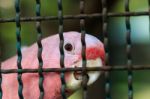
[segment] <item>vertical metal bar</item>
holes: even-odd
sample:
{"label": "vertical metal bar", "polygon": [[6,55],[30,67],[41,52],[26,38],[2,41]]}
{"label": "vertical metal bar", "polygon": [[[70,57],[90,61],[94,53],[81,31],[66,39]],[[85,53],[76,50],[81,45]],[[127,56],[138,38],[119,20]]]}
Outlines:
{"label": "vertical metal bar", "polygon": [[[62,4],[62,0],[58,0],[58,15],[59,29],[59,34],[60,42],[59,46],[60,54],[60,64],[61,68],[65,68],[64,63],[64,50],[63,49],[64,43],[63,28],[63,11]],[[63,99],[67,99],[65,92],[66,84],[65,77],[65,73],[63,72],[60,73],[61,82],[62,86],[61,87],[61,94]]]}
{"label": "vertical metal bar", "polygon": [[[133,79],[132,81],[133,77],[133,76],[131,68],[132,64],[131,49],[131,31],[130,18],[128,15],[125,19],[126,28],[127,32],[126,38],[127,44],[126,48],[127,54],[127,66],[129,67],[128,74],[128,99],[133,99],[133,88],[132,83]],[[125,12],[130,12],[129,7],[129,0],[125,0]]]}
{"label": "vertical metal bar", "polygon": [[[106,55],[105,64],[106,66],[109,65],[109,55],[108,40],[107,25],[108,25],[107,20],[107,0],[101,0],[102,6],[102,16],[103,14],[102,19],[102,30],[104,37],[104,42],[103,40],[105,49]],[[110,75],[109,71],[106,71],[105,74],[105,92],[106,94],[105,99],[111,99],[110,84]]]}
{"label": "vertical metal bar", "polygon": [[[2,73],[0,72],[0,99],[2,99],[3,94],[2,87]],[[1,63],[2,52],[2,48],[1,43],[2,45],[1,40],[1,33],[0,35],[0,70],[1,72],[1,65],[2,61]]]}
{"label": "vertical metal bar", "polygon": [[[37,43],[38,47],[38,54],[37,52],[38,56],[39,66],[39,72],[38,70],[39,74],[39,84],[40,94],[39,99],[43,99],[44,97],[44,92],[43,83],[44,79],[42,67],[43,67],[42,51],[43,49],[41,41],[42,40],[42,36],[41,23],[40,21],[36,21],[36,28],[38,35]],[[41,5],[40,0],[36,0],[36,16],[39,17],[41,15],[40,12]]]}
{"label": "vertical metal bar", "polygon": [[148,5],[149,17],[149,40],[150,38],[150,0],[148,0]]}
{"label": "vertical metal bar", "polygon": [[[82,72],[82,83],[83,95],[83,99],[87,99],[87,90],[88,76],[86,69],[86,63],[87,65],[86,60],[86,48],[85,35],[86,31],[85,30],[85,19],[84,18],[80,18],[80,22],[81,36],[82,51],[82,69],[83,67]],[[84,14],[85,2],[85,0],[80,0],[80,14]]]}
{"label": "vertical metal bar", "polygon": [[[17,62],[17,66],[20,72],[22,69],[21,63],[22,59],[21,46],[21,31],[20,16],[20,0],[15,0],[15,4],[16,16],[16,20],[15,18],[16,24],[16,32],[17,46],[17,57],[18,55]],[[22,73],[18,73],[18,84],[19,82],[18,94],[20,99],[24,99],[22,91],[23,91],[22,75]]]}

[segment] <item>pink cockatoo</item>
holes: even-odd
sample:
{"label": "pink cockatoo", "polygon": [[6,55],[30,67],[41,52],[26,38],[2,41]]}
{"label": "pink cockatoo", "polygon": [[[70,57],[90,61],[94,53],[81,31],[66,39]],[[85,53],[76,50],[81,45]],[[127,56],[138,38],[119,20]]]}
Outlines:
{"label": "pink cockatoo", "polygon": [[[78,67],[82,67],[82,56],[81,51],[82,47],[81,40],[81,33],[70,31],[72,32],[64,32],[64,48],[65,60],[64,58],[65,67],[69,67],[73,68]],[[56,35],[48,37],[42,40],[43,50],[42,54],[43,64],[43,68],[60,68],[60,62],[59,41],[59,37],[57,33]],[[103,66],[104,65],[105,53],[103,44],[95,37],[90,35],[86,34],[85,38],[86,44],[86,49],[87,67],[99,66]],[[45,94],[44,95],[44,99],[61,99],[61,86],[60,73],[56,72],[51,72],[47,73],[43,73],[44,77],[44,81],[43,85]],[[40,94],[39,85],[39,74],[37,73],[23,73],[22,75],[23,87],[23,93],[24,99],[38,99]],[[17,73],[12,73],[10,74],[2,74],[3,79],[2,81],[3,99],[19,99],[18,92],[18,88]],[[39,65],[38,59],[37,57],[38,47],[36,43],[22,51],[22,68],[25,69],[37,69]],[[71,94],[75,91],[81,87],[82,77],[79,72],[68,72],[65,74],[66,86],[66,92],[67,94]],[[3,62],[2,63],[2,69],[17,69],[17,56],[15,56]],[[98,71],[91,71],[89,72],[88,73],[89,79],[87,84],[89,85],[96,81],[100,74],[100,72]]]}

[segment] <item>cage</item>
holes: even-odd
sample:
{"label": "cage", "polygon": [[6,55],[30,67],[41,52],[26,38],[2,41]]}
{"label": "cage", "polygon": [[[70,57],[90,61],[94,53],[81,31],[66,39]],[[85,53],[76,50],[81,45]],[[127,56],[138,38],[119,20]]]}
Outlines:
{"label": "cage", "polygon": [[[150,68],[149,65],[150,54],[149,51],[150,48],[149,43],[149,16],[150,0],[137,1],[139,0],[72,0],[31,0],[0,0],[0,58],[1,60],[0,65],[6,59],[11,56],[17,51],[18,58],[16,62],[19,69],[0,69],[0,98],[3,99],[3,95],[2,84],[3,79],[2,74],[8,74],[17,73],[17,78],[19,87],[18,92],[19,99],[23,99],[23,88],[22,75],[26,73],[39,73],[39,86],[37,86],[40,91],[39,99],[44,99],[44,94],[43,83],[44,79],[43,72],[59,72],[62,86],[61,91],[62,99],[67,99],[65,91],[65,83],[64,76],[65,72],[70,71],[82,71],[83,75],[81,90],[76,93],[68,99],[128,99],[149,99],[149,81],[148,77]],[[64,53],[63,48],[64,40],[63,31],[77,31],[81,32],[82,54],[83,61],[82,68],[66,68],[64,65]],[[43,63],[41,55],[42,55],[42,45],[41,40],[43,38],[56,33],[60,34],[59,35],[60,41],[60,51],[61,55],[60,64],[61,68],[59,69],[53,68],[43,69]],[[86,67],[86,63],[85,52],[86,49],[85,36],[86,33],[91,34],[95,36],[101,40],[104,44],[106,54],[105,65],[107,66],[98,67],[96,66],[92,68]],[[39,68],[35,69],[22,69],[21,65],[22,55],[21,47],[28,46],[34,42],[37,42],[38,47],[38,51],[37,58],[39,62]],[[94,85],[87,86],[87,79],[86,75],[88,71],[105,71]]]}

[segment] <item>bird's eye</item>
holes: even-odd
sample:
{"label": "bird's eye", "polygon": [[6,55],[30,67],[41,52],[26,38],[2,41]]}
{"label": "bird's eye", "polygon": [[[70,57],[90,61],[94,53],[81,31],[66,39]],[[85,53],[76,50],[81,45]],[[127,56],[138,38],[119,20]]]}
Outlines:
{"label": "bird's eye", "polygon": [[72,51],[73,49],[73,45],[70,43],[66,43],[64,47],[66,51]]}

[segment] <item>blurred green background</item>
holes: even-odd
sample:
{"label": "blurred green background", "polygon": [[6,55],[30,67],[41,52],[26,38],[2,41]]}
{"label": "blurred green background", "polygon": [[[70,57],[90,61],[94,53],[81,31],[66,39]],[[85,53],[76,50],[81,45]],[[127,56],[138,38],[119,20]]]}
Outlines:
{"label": "blurred green background", "polygon": [[[149,20],[149,16],[137,16],[135,17],[131,17],[130,22],[131,20],[131,28],[132,50],[132,54],[133,64],[138,65],[146,65],[150,64],[150,51],[149,53],[150,47],[150,43]],[[110,58],[110,65],[114,66],[117,65],[125,65],[127,61],[125,48],[126,46],[126,36],[125,17],[108,17],[108,30]],[[15,35],[16,28],[15,23],[11,22],[9,23],[0,23],[0,40],[2,51],[2,61],[16,54],[16,33]],[[150,74],[148,70],[142,70],[140,71],[134,71],[133,77],[134,99],[150,99],[150,81],[149,76]],[[127,71],[112,71],[110,75],[111,77],[111,91],[112,99],[127,99],[128,90],[127,79]],[[30,46],[34,42],[36,42],[37,38],[37,34],[35,26],[35,22],[21,22],[21,28],[22,46]],[[104,99],[104,79],[103,74],[94,84],[89,87],[88,94],[88,99]],[[94,19],[86,19],[86,29],[87,33],[97,36],[100,39],[102,39],[102,26],[101,22],[102,22],[101,18],[96,18]],[[0,0],[0,18],[15,18],[14,0]],[[41,16],[57,16],[57,0],[41,0]],[[80,13],[79,4],[80,0],[63,0],[63,9],[64,15],[76,15]],[[35,16],[35,4],[36,6],[35,0],[21,0],[21,17],[28,17]],[[42,27],[43,37],[44,37],[58,33],[58,20],[50,20],[48,21],[42,21]],[[101,0],[85,0],[85,14],[101,13]],[[148,0],[130,0],[130,11],[148,11],[149,6],[148,5]],[[112,13],[120,12],[124,12],[124,0],[108,0],[108,8],[109,12],[114,12]],[[64,31],[80,31],[80,25],[78,19],[70,20],[64,20]],[[82,99],[82,94],[81,89],[68,99]]]}

